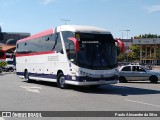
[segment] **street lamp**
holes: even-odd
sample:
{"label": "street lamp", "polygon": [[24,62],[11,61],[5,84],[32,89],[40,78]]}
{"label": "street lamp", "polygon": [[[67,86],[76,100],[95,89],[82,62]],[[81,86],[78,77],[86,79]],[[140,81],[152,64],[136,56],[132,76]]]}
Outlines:
{"label": "street lamp", "polygon": [[65,24],[66,26],[67,22],[71,21],[67,19],[61,19],[61,22],[62,20]]}
{"label": "street lamp", "polygon": [[124,31],[127,32],[127,40],[128,38],[128,32],[130,32],[130,30],[129,29],[125,29],[127,30],[119,30],[122,31],[122,40],[123,38],[124,33],[123,35],[123,33]]}

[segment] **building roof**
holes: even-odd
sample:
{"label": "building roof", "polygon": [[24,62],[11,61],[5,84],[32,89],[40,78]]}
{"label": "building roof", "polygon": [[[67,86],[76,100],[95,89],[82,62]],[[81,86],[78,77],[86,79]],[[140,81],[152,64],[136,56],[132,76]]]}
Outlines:
{"label": "building roof", "polygon": [[14,45],[0,45],[0,50],[7,51],[11,49],[13,49],[17,47]]}
{"label": "building roof", "polygon": [[133,40],[133,44],[160,44],[160,38],[143,38],[139,39],[135,39]]}

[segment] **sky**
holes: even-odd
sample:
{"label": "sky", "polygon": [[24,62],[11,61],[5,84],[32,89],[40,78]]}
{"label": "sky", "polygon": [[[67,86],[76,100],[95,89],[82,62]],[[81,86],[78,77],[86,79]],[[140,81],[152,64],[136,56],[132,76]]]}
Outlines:
{"label": "sky", "polygon": [[2,29],[2,32],[28,32],[34,34],[50,28],[54,28],[61,25],[63,25],[66,23],[62,19],[69,20],[66,24],[82,25],[86,25],[99,27],[104,28],[108,30],[112,33],[115,38],[128,38],[140,35],[141,34],[148,34],[148,33],[160,35],[160,0],[0,0],[0,25]]}

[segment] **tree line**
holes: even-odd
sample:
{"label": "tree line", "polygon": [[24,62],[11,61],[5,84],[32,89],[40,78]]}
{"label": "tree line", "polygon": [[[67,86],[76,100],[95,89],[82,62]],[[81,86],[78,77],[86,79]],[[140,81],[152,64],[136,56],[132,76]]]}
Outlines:
{"label": "tree line", "polygon": [[135,38],[160,38],[160,35],[154,34],[148,33],[150,34],[141,34],[138,36],[133,37]]}

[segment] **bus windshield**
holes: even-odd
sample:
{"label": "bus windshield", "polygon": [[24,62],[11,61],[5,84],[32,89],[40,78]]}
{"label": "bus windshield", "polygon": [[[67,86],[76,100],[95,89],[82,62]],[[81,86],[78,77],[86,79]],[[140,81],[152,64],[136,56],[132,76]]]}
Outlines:
{"label": "bus windshield", "polygon": [[83,33],[79,33],[75,35],[79,37],[79,42],[80,50],[77,54],[78,61],[77,59],[77,61],[79,66],[82,67],[90,69],[111,69],[116,67],[117,65],[117,50],[114,39],[113,38],[111,34],[95,34]]}

